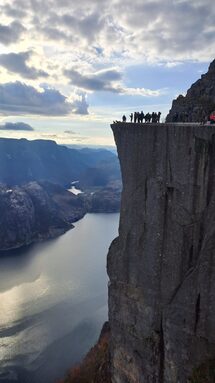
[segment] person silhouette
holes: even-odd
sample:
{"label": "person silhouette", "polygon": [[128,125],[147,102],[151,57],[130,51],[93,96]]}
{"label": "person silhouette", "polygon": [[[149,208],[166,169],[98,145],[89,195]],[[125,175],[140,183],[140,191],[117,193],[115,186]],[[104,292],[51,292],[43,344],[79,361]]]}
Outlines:
{"label": "person silhouette", "polygon": [[134,112],[134,123],[138,122],[137,121],[137,112]]}
{"label": "person silhouette", "polygon": [[152,123],[156,123],[157,114],[154,112],[152,112]]}
{"label": "person silhouette", "polygon": [[122,121],[125,122],[126,122],[126,116],[124,114],[122,117]]}
{"label": "person silhouette", "polygon": [[141,111],[140,116],[140,122],[143,123],[144,115],[143,111]]}
{"label": "person silhouette", "polygon": [[146,113],[145,116],[145,123],[148,123],[149,121],[149,113]]}
{"label": "person silhouette", "polygon": [[131,113],[130,116],[130,121],[132,124],[133,118],[133,113]]}

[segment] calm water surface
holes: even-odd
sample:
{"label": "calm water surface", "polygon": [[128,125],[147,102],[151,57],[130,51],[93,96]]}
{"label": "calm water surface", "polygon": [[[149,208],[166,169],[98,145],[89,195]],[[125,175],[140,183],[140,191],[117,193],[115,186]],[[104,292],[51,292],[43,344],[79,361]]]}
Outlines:
{"label": "calm water surface", "polygon": [[107,318],[107,290],[106,257],[109,245],[117,234],[119,214],[89,214],[75,224],[75,229],[69,231],[58,239],[35,245],[21,251],[5,256],[0,256],[0,383],[54,383],[58,378],[63,376],[68,368],[80,360],[97,339],[103,323]]}

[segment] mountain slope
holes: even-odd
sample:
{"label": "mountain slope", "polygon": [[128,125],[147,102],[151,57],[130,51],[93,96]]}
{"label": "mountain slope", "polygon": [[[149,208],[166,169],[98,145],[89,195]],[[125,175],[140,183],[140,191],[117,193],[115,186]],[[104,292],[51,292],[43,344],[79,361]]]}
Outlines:
{"label": "mountain slope", "polygon": [[186,96],[181,95],[175,100],[173,100],[172,107],[167,116],[166,122],[199,122],[207,120],[210,113],[215,110],[215,59],[210,65],[207,73],[202,75],[200,79],[193,84],[187,92]]}
{"label": "mountain slope", "polygon": [[[111,160],[114,163],[113,167],[115,170],[116,178],[120,179],[120,172],[117,157],[112,153],[106,150],[101,150],[97,151],[88,149],[82,150],[70,149],[64,146],[57,145],[54,141],[40,140],[29,141],[25,139],[6,139],[0,138],[0,182],[9,185],[21,185],[27,182],[44,180],[65,186],[70,184],[72,181],[79,180],[87,169],[94,168],[94,173],[98,172],[98,169],[102,168],[102,170],[108,167]],[[106,183],[111,175],[109,169],[107,171]]]}

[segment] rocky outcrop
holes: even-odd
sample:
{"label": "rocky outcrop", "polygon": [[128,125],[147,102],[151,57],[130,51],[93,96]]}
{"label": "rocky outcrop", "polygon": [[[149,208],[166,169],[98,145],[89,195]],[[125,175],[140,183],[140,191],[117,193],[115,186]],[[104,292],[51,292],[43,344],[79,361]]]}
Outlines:
{"label": "rocky outcrop", "polygon": [[215,59],[210,65],[207,73],[202,75],[200,79],[192,85],[190,89],[187,92],[186,96],[180,95],[177,99],[173,100],[172,107],[167,116],[166,122],[198,122],[207,121],[208,117],[211,112],[215,110]]}
{"label": "rocky outcrop", "polygon": [[113,242],[108,253],[108,273],[110,278],[109,291],[109,316],[111,332],[111,361],[112,383],[187,383],[193,371],[208,360],[215,359],[215,197],[215,127],[211,126],[172,124],[125,124],[119,123],[112,126],[117,147],[122,171],[123,186],[119,232],[119,236]]}
{"label": "rocky outcrop", "polygon": [[89,192],[86,194],[84,196],[86,203],[87,211],[91,213],[114,213],[119,212],[120,208],[121,196],[121,182],[117,183],[115,183],[106,188],[102,188],[93,192]]}
{"label": "rocky outcrop", "polygon": [[110,184],[108,188],[96,189],[92,193],[91,189],[87,192],[76,195],[59,185],[44,181],[38,182],[34,181],[22,186],[8,187],[0,184],[0,250],[9,250],[13,248],[17,248],[38,241],[56,237],[62,234],[73,227],[72,223],[80,219],[87,213],[110,213],[119,212],[121,195],[121,182],[115,182]]}
{"label": "rocky outcrop", "polygon": [[110,330],[108,322],[104,323],[99,339],[95,346],[91,348],[91,349],[81,363],[70,370],[66,378],[58,382],[59,383],[111,383],[110,368],[109,346]]}
{"label": "rocky outcrop", "polygon": [[54,185],[49,183],[42,183],[32,182],[22,187],[15,187],[11,188],[1,185],[0,190],[0,250],[8,250],[30,244],[31,243],[37,241],[56,237],[72,227],[71,223],[83,217],[86,212],[84,203],[70,192],[68,192],[58,185]]}

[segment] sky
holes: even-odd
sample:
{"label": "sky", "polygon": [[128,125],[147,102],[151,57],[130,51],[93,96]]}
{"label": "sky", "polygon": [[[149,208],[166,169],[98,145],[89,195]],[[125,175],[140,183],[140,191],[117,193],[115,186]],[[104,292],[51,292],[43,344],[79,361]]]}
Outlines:
{"label": "sky", "polygon": [[215,57],[215,1],[208,0],[75,0],[0,0],[0,137],[33,138],[52,139],[61,144],[96,145],[113,145],[113,139],[109,124],[114,120],[120,120],[124,113],[128,117],[131,112],[144,110],[144,112],[161,111],[163,121],[171,106],[172,100],[180,94],[186,94],[186,90],[208,69],[209,64]]}

